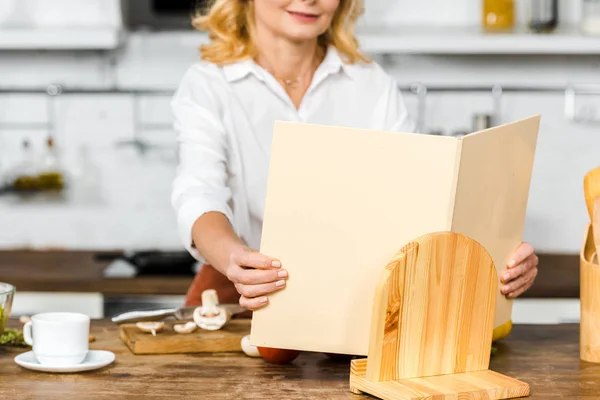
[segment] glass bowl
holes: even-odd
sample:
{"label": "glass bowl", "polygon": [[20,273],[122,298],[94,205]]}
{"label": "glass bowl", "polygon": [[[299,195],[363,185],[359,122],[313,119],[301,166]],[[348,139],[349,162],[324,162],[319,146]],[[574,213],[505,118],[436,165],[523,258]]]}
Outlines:
{"label": "glass bowl", "polygon": [[7,283],[0,282],[0,335],[4,332],[5,327],[9,317],[10,317],[13,298],[14,297],[15,287]]}

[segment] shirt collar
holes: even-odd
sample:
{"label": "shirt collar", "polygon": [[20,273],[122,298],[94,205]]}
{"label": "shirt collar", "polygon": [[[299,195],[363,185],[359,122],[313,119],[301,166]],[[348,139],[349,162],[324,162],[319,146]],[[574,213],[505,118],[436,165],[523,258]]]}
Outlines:
{"label": "shirt collar", "polygon": [[228,82],[233,82],[245,78],[248,74],[254,73],[260,79],[260,75],[256,73],[256,65],[253,60],[249,59],[225,65],[222,67],[225,77]]}
{"label": "shirt collar", "polygon": [[352,74],[350,72],[350,66],[343,62],[338,51],[334,46],[330,45],[328,49],[327,53],[321,65],[322,70],[328,75],[334,74],[342,71],[352,78]]}
{"label": "shirt collar", "polygon": [[[244,78],[251,74],[255,75],[259,80],[264,81],[262,74],[260,73],[258,65],[251,59],[248,59],[225,65],[222,67],[226,80],[230,83]],[[322,71],[325,75],[332,75],[341,71],[345,72],[348,77],[352,78],[352,70],[351,66],[343,62],[336,48],[330,45],[326,55],[318,69]]]}

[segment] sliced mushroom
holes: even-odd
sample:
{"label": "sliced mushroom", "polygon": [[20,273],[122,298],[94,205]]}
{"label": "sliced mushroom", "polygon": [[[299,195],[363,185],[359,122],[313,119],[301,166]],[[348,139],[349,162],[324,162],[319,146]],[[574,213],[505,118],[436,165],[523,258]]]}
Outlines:
{"label": "sliced mushroom", "polygon": [[218,297],[217,292],[213,289],[203,291],[202,296],[202,305],[194,310],[193,317],[194,321],[200,328],[208,330],[219,330],[228,322],[232,315],[224,308],[219,306]]}
{"label": "sliced mushroom", "polygon": [[195,322],[188,322],[184,324],[177,324],[172,327],[175,331],[175,332],[184,334],[191,333],[197,328],[197,326]]}
{"label": "sliced mushroom", "polygon": [[145,332],[150,332],[154,336],[156,336],[156,332],[162,330],[165,326],[164,322],[140,322],[136,323],[136,325],[139,329]]}
{"label": "sliced mushroom", "polygon": [[19,319],[19,321],[23,324],[27,323],[27,322],[31,321],[31,318],[27,316],[21,316]]}
{"label": "sliced mushroom", "polygon": [[261,356],[259,352],[257,347],[252,345],[250,342],[250,335],[245,335],[241,340],[241,347],[243,351],[247,356],[252,357],[259,357]]}

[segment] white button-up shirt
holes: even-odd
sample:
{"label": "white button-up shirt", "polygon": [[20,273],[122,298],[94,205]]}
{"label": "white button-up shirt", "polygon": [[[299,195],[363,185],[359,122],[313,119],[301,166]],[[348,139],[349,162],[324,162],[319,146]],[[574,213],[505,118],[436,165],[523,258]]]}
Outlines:
{"label": "white button-up shirt", "polygon": [[251,60],[239,62],[220,67],[209,62],[198,62],[186,72],[172,101],[172,105],[180,146],[180,161],[172,192],[172,204],[177,216],[180,235],[186,248],[197,260],[204,261],[192,244],[192,225],[204,213],[215,211],[223,213],[229,220],[237,233],[251,248],[259,249],[260,243],[274,120],[279,120],[392,131],[413,132],[415,127],[408,115],[396,82],[375,63],[345,64],[334,47],[330,47],[325,58],[316,71],[299,108],[295,107],[282,86],[267,72]]}

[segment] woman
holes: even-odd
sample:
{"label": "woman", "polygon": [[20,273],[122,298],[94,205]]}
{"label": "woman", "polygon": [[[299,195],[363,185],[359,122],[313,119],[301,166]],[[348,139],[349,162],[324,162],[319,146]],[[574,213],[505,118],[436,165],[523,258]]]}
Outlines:
{"label": "woman", "polygon": [[[173,188],[172,202],[177,214],[180,233],[188,250],[204,264],[187,294],[186,305],[200,305],[200,294],[205,289],[216,288],[222,303],[237,302],[249,310],[259,309],[268,303],[270,294],[286,287],[287,272],[278,259],[252,250],[259,247],[266,189],[273,120],[284,120],[408,132],[414,130],[395,80],[359,52],[353,34],[354,25],[362,10],[361,0],[215,0],[206,14],[195,19],[196,26],[210,32],[211,42],[202,48],[202,60],[187,71],[172,102],[180,143],[180,163]],[[529,244],[524,243],[517,249],[502,276],[502,292],[510,297],[517,297],[531,286],[536,275],[538,260]]]}

